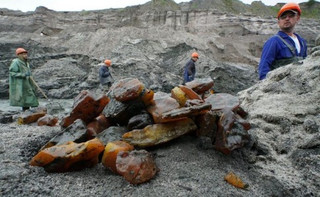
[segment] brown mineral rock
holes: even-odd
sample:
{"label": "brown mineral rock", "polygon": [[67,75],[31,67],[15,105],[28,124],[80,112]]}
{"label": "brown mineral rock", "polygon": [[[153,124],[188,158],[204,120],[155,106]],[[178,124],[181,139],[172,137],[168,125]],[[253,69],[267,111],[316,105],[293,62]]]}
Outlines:
{"label": "brown mineral rock", "polygon": [[197,78],[192,81],[186,83],[185,85],[190,88],[195,92],[200,95],[204,93],[212,88],[214,84],[213,79],[212,81],[211,77],[206,77],[208,78]]}
{"label": "brown mineral rock", "polygon": [[157,97],[157,92],[155,95],[153,104],[148,107],[147,110],[152,116],[155,123],[161,123],[170,121],[174,121],[176,120],[171,120],[169,119],[165,120],[162,118],[162,114],[166,112],[168,112],[174,109],[178,109],[180,106],[178,102],[168,94],[160,95],[162,96]]}
{"label": "brown mineral rock", "polygon": [[156,145],[167,142],[178,137],[183,135],[191,131],[193,131],[197,129],[197,127],[193,120],[189,118],[173,122],[167,123],[148,125],[148,126],[141,130],[134,130],[130,132],[125,133],[122,137],[123,140],[135,146],[140,147],[147,147]]}
{"label": "brown mineral rock", "polygon": [[37,124],[39,126],[56,126],[58,122],[58,118],[48,114],[46,114],[46,115],[38,119]]}
{"label": "brown mineral rock", "polygon": [[114,142],[110,142],[106,145],[102,159],[102,161],[101,161],[104,166],[114,172],[117,173],[116,165],[116,161],[118,153],[121,151],[130,151],[134,149],[134,147],[126,142],[122,141],[112,141]]}
{"label": "brown mineral rock", "polygon": [[120,80],[113,84],[110,90],[113,91],[113,95],[117,101],[124,102],[136,99],[140,96],[144,89],[144,85],[137,79],[135,78],[128,78]]}
{"label": "brown mineral rock", "polygon": [[75,122],[66,128],[65,128],[58,134],[51,139],[41,148],[41,150],[51,147],[55,145],[61,145],[66,143],[70,141],[74,142],[79,143],[87,141],[87,133],[86,131],[87,129],[83,121],[79,119],[78,118]]}
{"label": "brown mineral rock", "polygon": [[126,151],[119,152],[116,162],[116,167],[119,174],[123,176],[126,180],[132,184],[140,184],[148,181],[153,178],[156,174],[158,170],[156,164],[153,159],[151,154],[145,150],[135,150],[130,152]]}
{"label": "brown mineral rock", "polygon": [[31,110],[28,110],[22,113],[22,114],[18,116],[17,121],[17,122],[19,125],[24,124],[28,124],[36,122],[38,119],[46,115],[47,114],[47,110],[48,109],[39,107]]}
{"label": "brown mineral rock", "polygon": [[152,118],[150,114],[146,112],[142,112],[142,113],[132,117],[132,118],[129,119],[127,127],[129,129],[127,130],[142,129],[148,125],[150,125],[154,123]]}
{"label": "brown mineral rock", "polygon": [[76,119],[80,119],[84,121],[85,123],[89,123],[91,121],[101,113],[106,105],[109,103],[110,99],[105,95],[104,95],[100,98],[96,100],[94,96],[88,91],[84,90],[76,97],[73,106],[73,108],[69,116],[65,117],[61,122],[61,126],[63,127],[67,127],[73,123]]}
{"label": "brown mineral rock", "polygon": [[31,159],[30,165],[35,166],[44,167],[45,171],[50,172],[64,172],[68,171],[79,170],[87,167],[91,167],[97,164],[99,160],[98,157],[100,153],[104,150],[104,146],[101,141],[96,138],[86,142],[78,144],[73,142],[69,142],[63,145],[59,145],[48,148],[41,151]]}
{"label": "brown mineral rock", "polygon": [[88,139],[93,139],[97,134],[101,132],[105,129],[109,127],[111,125],[108,119],[102,114],[97,117],[91,122],[87,125],[87,134]]}

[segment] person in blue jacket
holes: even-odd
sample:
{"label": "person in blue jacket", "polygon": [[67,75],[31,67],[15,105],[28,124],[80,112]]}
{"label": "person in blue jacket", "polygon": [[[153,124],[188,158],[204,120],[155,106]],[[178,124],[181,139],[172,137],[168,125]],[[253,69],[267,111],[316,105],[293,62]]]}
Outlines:
{"label": "person in blue jacket", "polygon": [[278,25],[280,29],[278,33],[267,40],[263,47],[261,58],[258,69],[259,73],[259,80],[265,79],[268,72],[285,65],[292,63],[296,63],[307,56],[307,45],[305,40],[300,36],[294,32],[294,27],[300,21],[301,10],[298,4],[294,3],[287,3],[282,7],[278,13]]}
{"label": "person in blue jacket", "polygon": [[102,65],[99,69],[99,75],[100,85],[102,89],[105,89],[105,87],[109,89],[113,82],[114,81],[112,76],[111,75],[109,68],[111,65],[111,60],[108,59],[104,61],[104,65]]}
{"label": "person in blue jacket", "polygon": [[191,58],[186,64],[184,68],[183,79],[184,79],[183,84],[185,84],[187,82],[193,81],[196,73],[195,62],[198,60],[199,56],[197,52],[193,52],[195,53],[192,53]]}

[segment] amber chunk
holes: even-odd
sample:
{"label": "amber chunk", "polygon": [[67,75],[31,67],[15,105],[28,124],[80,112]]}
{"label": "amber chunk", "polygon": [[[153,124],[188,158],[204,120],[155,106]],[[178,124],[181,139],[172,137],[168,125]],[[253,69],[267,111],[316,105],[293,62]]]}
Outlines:
{"label": "amber chunk", "polygon": [[230,154],[232,150],[242,147],[249,141],[249,136],[247,131],[246,130],[250,128],[250,124],[245,121],[241,119],[241,117],[235,114],[234,113],[230,108],[225,108],[218,122],[218,129],[215,137],[214,148],[220,151],[225,154]]}
{"label": "amber chunk", "polygon": [[157,96],[157,92],[155,95],[153,104],[148,107],[147,110],[152,116],[155,123],[161,123],[171,121],[176,121],[174,120],[165,120],[162,118],[162,114],[166,112],[168,112],[174,109],[176,109],[180,107],[179,103],[173,98],[168,94],[162,94],[161,96]]}
{"label": "amber chunk", "polygon": [[99,160],[98,157],[100,153],[105,149],[101,141],[96,138],[86,142],[78,144],[73,142],[69,142],[63,145],[59,145],[48,148],[41,151],[31,159],[30,165],[43,167],[48,172],[64,172],[68,171],[79,170],[87,167],[91,167],[97,164]]}
{"label": "amber chunk", "polygon": [[47,112],[46,108],[42,108],[38,107],[40,108],[36,108],[31,111],[31,110],[26,111],[22,113],[22,114],[18,116],[17,121],[17,122],[19,125],[24,124],[28,124],[32,123],[37,122],[38,119],[46,115],[47,113]]}
{"label": "amber chunk", "polygon": [[179,88],[187,95],[187,98],[191,100],[196,99],[202,100],[201,96],[199,95],[190,88],[186,86],[180,85],[179,84]]}
{"label": "amber chunk", "polygon": [[145,106],[149,106],[148,105],[152,104],[154,95],[154,91],[148,89],[144,89],[144,92],[142,94],[141,99],[145,105]]}
{"label": "amber chunk", "polygon": [[224,93],[216,93],[218,94],[213,94],[209,96],[209,97],[205,99],[205,102],[210,103],[212,106],[212,110],[220,110],[226,108],[236,109],[240,104],[239,100],[237,97],[230,94]]}
{"label": "amber chunk", "polygon": [[112,85],[111,89],[116,100],[121,101],[119,102],[124,102],[137,99],[141,94],[144,89],[144,84],[141,83],[138,79],[134,78],[127,78],[118,81]]}
{"label": "amber chunk", "polygon": [[230,184],[238,188],[245,189],[246,189],[250,186],[249,185],[243,182],[240,178],[241,177],[239,177],[232,172],[229,172],[224,178],[224,180],[228,182]]}
{"label": "amber chunk", "polygon": [[61,122],[61,126],[63,127],[67,127],[73,123],[76,119],[80,119],[84,121],[87,125],[90,122],[101,113],[105,106],[109,103],[110,99],[105,95],[100,98],[96,100],[94,96],[89,91],[85,90],[84,90],[76,97],[73,106],[73,108],[69,116],[65,117]]}
{"label": "amber chunk", "polygon": [[125,133],[122,137],[123,140],[135,146],[140,147],[147,147],[156,145],[167,142],[191,131],[193,131],[197,129],[196,125],[192,119],[187,118],[182,120],[168,123],[148,125],[148,126],[141,130],[134,130],[130,132]]}
{"label": "amber chunk", "polygon": [[186,83],[185,85],[190,88],[198,94],[202,94],[211,89],[214,85],[214,83],[210,76],[206,78],[197,78],[192,81]]}
{"label": "amber chunk", "polygon": [[151,154],[145,150],[135,150],[130,152],[126,151],[119,152],[116,162],[116,167],[119,174],[123,176],[126,180],[132,184],[140,184],[148,181],[153,178],[156,174],[158,170],[158,169]]}
{"label": "amber chunk", "polygon": [[46,115],[42,117],[37,120],[37,125],[40,126],[56,126],[58,122],[58,117],[55,117],[51,115],[47,114]]}
{"label": "amber chunk", "polygon": [[186,118],[191,116],[195,116],[201,114],[203,114],[207,112],[211,109],[211,104],[202,102],[196,105],[193,105],[188,107],[184,107],[177,109],[172,110],[168,112],[163,113],[162,115],[162,119],[166,122],[168,122],[172,120],[176,120]]}
{"label": "amber chunk", "polygon": [[198,128],[196,132],[197,136],[206,136],[211,138],[213,142],[214,140],[215,142],[215,135],[217,130],[217,126],[216,121],[217,123],[218,116],[211,111],[208,111],[208,112],[201,115],[196,118],[196,122],[198,126]]}
{"label": "amber chunk", "polygon": [[134,147],[126,142],[122,141],[112,141],[114,142],[110,142],[106,145],[102,159],[102,164],[109,169],[114,172],[117,173],[116,165],[116,161],[118,153],[121,151],[130,151],[134,149]]}
{"label": "amber chunk", "polygon": [[97,117],[91,122],[87,125],[87,134],[88,139],[92,139],[92,138],[96,137],[97,134],[101,132],[105,129],[109,127],[111,124],[107,118],[102,114]]}
{"label": "amber chunk", "polygon": [[171,97],[175,99],[179,103],[180,107],[186,106],[185,105],[185,104],[187,100],[188,99],[186,94],[178,87],[176,87],[172,89],[171,92]]}

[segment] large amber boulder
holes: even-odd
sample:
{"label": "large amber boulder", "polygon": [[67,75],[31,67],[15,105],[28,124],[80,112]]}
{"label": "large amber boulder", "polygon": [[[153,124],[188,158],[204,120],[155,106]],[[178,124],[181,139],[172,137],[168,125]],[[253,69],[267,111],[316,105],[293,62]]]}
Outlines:
{"label": "large amber boulder", "polygon": [[153,146],[170,141],[171,140],[183,135],[191,131],[196,131],[197,127],[193,120],[189,118],[173,122],[158,124],[149,125],[143,129],[139,130],[134,130],[130,132],[125,133],[122,137],[123,140],[135,146],[140,147],[146,147]]}
{"label": "large amber boulder", "polygon": [[43,167],[47,172],[63,172],[76,170],[80,170],[87,167],[91,167],[97,164],[99,160],[98,157],[100,153],[104,150],[104,146],[102,142],[96,138],[91,140],[84,143],[80,143],[78,144],[73,142],[69,142],[65,144],[61,145],[53,146],[49,148],[44,149],[34,156],[30,162],[30,165],[35,166]]}
{"label": "large amber boulder", "polygon": [[80,119],[84,121],[87,125],[89,123],[102,112],[106,105],[109,103],[110,99],[105,95],[104,95],[97,99],[90,91],[84,90],[77,96],[74,100],[73,108],[69,116],[63,118],[60,124],[63,127],[67,127],[73,123],[76,119]]}
{"label": "large amber boulder", "polygon": [[112,91],[114,97],[117,101],[124,102],[137,99],[137,98],[141,96],[144,89],[144,84],[139,81],[138,79],[134,78],[127,78],[118,81],[111,86],[110,91]]}

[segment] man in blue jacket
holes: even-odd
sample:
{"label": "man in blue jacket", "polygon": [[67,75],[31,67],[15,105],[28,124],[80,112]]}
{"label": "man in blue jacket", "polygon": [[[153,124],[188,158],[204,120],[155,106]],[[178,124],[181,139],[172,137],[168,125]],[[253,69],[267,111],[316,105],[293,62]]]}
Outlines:
{"label": "man in blue jacket", "polygon": [[278,33],[267,40],[263,47],[261,58],[259,65],[259,80],[265,79],[268,72],[275,69],[288,64],[292,63],[296,63],[307,56],[307,45],[305,40],[300,36],[294,32],[294,28],[300,19],[301,10],[298,4],[294,3],[287,3],[282,7],[278,13],[278,25],[280,29]]}
{"label": "man in blue jacket", "polygon": [[99,70],[99,76],[100,84],[103,90],[104,88],[105,90],[105,85],[106,87],[107,85],[106,89],[107,87],[109,89],[113,82],[113,79],[109,70],[109,68],[111,65],[111,60],[108,59],[104,61],[104,65],[101,66]]}
{"label": "man in blue jacket", "polygon": [[192,53],[191,58],[186,64],[184,68],[183,79],[184,79],[183,84],[185,84],[187,82],[193,81],[195,76],[196,72],[195,62],[198,60],[199,56],[197,52],[193,52],[195,53]]}

